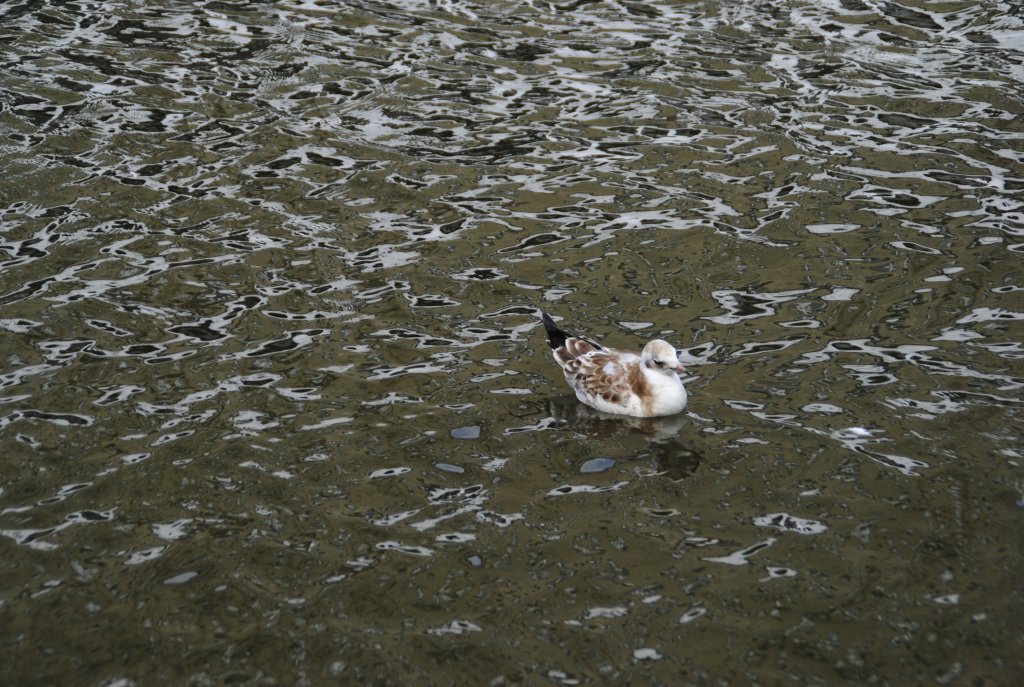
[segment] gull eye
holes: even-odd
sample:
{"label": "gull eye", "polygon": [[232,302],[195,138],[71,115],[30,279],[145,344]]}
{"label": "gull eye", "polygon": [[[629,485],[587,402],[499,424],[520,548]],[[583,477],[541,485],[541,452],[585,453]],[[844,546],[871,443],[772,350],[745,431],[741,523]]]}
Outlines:
{"label": "gull eye", "polygon": [[655,359],[654,362],[656,366],[660,368],[664,367],[664,363],[662,361]]}

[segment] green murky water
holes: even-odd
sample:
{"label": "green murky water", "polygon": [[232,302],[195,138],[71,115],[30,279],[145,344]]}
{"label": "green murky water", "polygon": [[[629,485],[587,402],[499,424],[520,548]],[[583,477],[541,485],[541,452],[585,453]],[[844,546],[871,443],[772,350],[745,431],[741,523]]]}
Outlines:
{"label": "green murky water", "polygon": [[[631,684],[1013,684],[1024,671],[1020,524],[1024,509],[1021,426],[1024,217],[1024,17],[1015,2],[842,0],[633,2],[306,2],[8,2],[0,10],[0,683],[12,685]],[[536,316],[542,307],[574,331],[623,348],[666,337],[689,369],[690,408],[680,416],[647,422],[598,418],[576,404],[549,355]]]}

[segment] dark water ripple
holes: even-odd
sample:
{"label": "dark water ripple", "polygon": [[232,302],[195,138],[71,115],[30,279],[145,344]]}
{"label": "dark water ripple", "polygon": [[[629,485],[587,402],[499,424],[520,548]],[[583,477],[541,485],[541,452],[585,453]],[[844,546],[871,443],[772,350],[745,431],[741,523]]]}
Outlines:
{"label": "dark water ripple", "polygon": [[[660,2],[275,2],[47,3],[25,0],[0,6],[0,510],[2,684],[424,683],[622,683],[875,682],[1006,684],[1021,673],[1020,568],[1022,353],[1021,254],[1024,250],[1024,13],[1011,1],[839,0]],[[605,418],[568,399],[536,328],[540,307],[566,318],[566,326],[622,346],[658,336],[673,340],[690,372],[691,406],[683,417],[641,421]]]}

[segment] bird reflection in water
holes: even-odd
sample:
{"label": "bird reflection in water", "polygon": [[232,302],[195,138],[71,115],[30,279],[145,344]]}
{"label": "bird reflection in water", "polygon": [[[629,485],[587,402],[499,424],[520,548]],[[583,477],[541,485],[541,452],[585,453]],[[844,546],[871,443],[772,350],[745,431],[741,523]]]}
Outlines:
{"label": "bird reflection in water", "polygon": [[601,412],[582,404],[573,395],[548,399],[548,411],[557,424],[583,433],[597,440],[611,439],[628,431],[645,437],[648,443],[643,450],[634,456],[634,460],[653,459],[658,474],[673,480],[681,480],[693,475],[704,458],[697,450],[680,439],[681,432],[689,424],[687,416],[681,413],[672,416],[641,418]]}

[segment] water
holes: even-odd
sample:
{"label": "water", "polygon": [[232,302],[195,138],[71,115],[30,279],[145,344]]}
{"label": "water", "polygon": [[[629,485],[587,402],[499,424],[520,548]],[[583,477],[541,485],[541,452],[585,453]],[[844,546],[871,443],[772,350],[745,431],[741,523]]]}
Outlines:
{"label": "water", "polygon": [[[1022,388],[1024,17],[1016,2],[843,0],[632,2],[306,2],[8,2],[0,8],[0,437],[4,455],[0,477],[0,682],[13,685],[402,684],[1011,684],[1024,671],[1021,612]],[[543,344],[540,307],[572,330],[623,348],[660,336],[680,347],[692,402],[683,416],[654,421],[609,420],[587,412],[571,397]]]}

